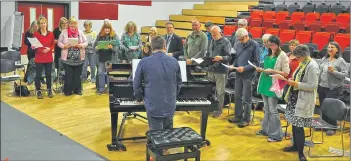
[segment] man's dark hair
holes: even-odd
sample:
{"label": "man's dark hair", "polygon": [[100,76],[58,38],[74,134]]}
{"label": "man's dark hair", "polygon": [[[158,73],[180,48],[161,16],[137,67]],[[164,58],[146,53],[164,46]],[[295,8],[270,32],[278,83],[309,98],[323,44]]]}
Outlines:
{"label": "man's dark hair", "polygon": [[152,50],[160,50],[164,49],[165,43],[166,43],[165,39],[161,36],[154,36],[156,37],[152,38],[151,42],[151,46]]}
{"label": "man's dark hair", "polygon": [[165,26],[169,25],[173,25],[172,26],[174,29],[174,24],[172,22],[168,21],[169,22],[166,22]]}

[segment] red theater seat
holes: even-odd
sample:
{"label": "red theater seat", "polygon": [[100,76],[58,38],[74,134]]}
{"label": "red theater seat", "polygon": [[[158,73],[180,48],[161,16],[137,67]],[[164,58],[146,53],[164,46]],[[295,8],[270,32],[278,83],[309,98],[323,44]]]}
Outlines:
{"label": "red theater seat", "polygon": [[251,27],[261,27],[262,25],[262,19],[260,18],[253,18],[255,19],[250,19],[250,23],[249,23]]}
{"label": "red theater seat", "polygon": [[251,27],[249,30],[249,32],[253,35],[251,36],[255,39],[256,38],[261,38],[263,34],[263,28],[261,27]]}
{"label": "red theater seat", "polygon": [[339,13],[337,17],[336,18],[336,22],[338,22],[342,24],[342,28],[345,29],[346,29],[347,25],[348,27],[350,23],[350,14],[348,13]]}
{"label": "red theater seat", "polygon": [[262,20],[263,16],[263,12],[264,14],[263,10],[252,10],[251,13],[250,17],[253,18],[261,18]]}
{"label": "red theater seat", "polygon": [[305,13],[303,12],[293,12],[291,16],[292,23],[296,22],[297,21],[303,21],[305,16]]}
{"label": "red theater seat", "polygon": [[267,30],[266,28],[265,34],[269,34],[277,36],[279,35],[279,29],[275,28],[268,28]]}
{"label": "red theater seat", "polygon": [[336,17],[335,13],[323,13],[320,18],[320,20],[322,23],[324,25],[334,21],[336,18]]}
{"label": "red theater seat", "polygon": [[305,21],[309,22],[313,22],[318,21],[320,17],[320,13],[316,12],[317,13],[311,12],[310,12],[306,14],[305,17]]}
{"label": "red theater seat", "polygon": [[296,34],[296,38],[299,42],[301,44],[306,44],[311,42],[312,32],[313,31],[298,31]]}
{"label": "red theater seat", "polygon": [[291,40],[295,38],[295,30],[281,30],[279,36],[280,39],[282,44]]}
{"label": "red theater seat", "polygon": [[342,51],[340,52],[343,52],[345,48],[350,47],[350,34],[339,34],[341,33],[335,35],[337,36],[334,37],[334,41],[338,42],[338,43],[340,46]]}
{"label": "red theater seat", "polygon": [[278,25],[282,22],[286,20],[289,15],[289,12],[287,11],[279,11],[278,13],[277,11],[276,18],[276,24]]}
{"label": "red theater seat", "polygon": [[237,26],[233,25],[224,25],[223,28],[223,35],[228,36],[232,35],[233,32],[236,31]]}
{"label": "red theater seat", "polygon": [[313,35],[312,42],[313,43],[317,44],[320,51],[328,44],[331,38],[331,33],[327,32],[317,32]]}

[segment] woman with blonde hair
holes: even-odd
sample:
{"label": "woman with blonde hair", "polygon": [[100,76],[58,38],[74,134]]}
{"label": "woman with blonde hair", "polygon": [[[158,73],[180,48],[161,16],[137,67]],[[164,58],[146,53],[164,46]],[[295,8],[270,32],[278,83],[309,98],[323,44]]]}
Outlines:
{"label": "woman with blonde hair", "polygon": [[52,32],[48,31],[47,19],[44,17],[39,17],[38,21],[37,19],[37,24],[39,27],[38,31],[34,33],[34,37],[37,38],[42,45],[44,47],[38,47],[34,46],[30,47],[35,50],[35,63],[36,69],[35,84],[37,92],[37,95],[36,93],[38,99],[42,99],[43,97],[41,90],[41,82],[42,70],[45,68],[46,81],[48,93],[47,93],[49,98],[53,97],[51,86],[52,87],[51,75],[53,59],[52,55],[52,51],[55,45],[54,38],[54,36]]}
{"label": "woman with blonde hair", "polygon": [[105,90],[105,84],[108,80],[106,72],[106,65],[105,63],[116,59],[118,58],[111,58],[113,57],[117,57],[117,53],[118,51],[119,45],[114,44],[110,44],[105,48],[99,48],[98,46],[99,42],[104,41],[111,41],[116,40],[119,44],[119,39],[115,31],[112,27],[112,25],[109,21],[105,20],[103,26],[102,26],[100,31],[95,42],[94,46],[97,50],[98,58],[99,56],[98,71],[97,88],[97,92],[98,94],[102,94]]}
{"label": "woman with blonde hair", "polygon": [[151,43],[152,38],[153,38],[158,35],[157,28],[155,27],[151,27],[149,33],[149,34],[146,38],[146,42],[150,42]]}
{"label": "woman with blonde hair", "polygon": [[84,33],[86,36],[88,41],[88,45],[85,50],[86,54],[86,58],[84,62],[82,75],[82,79],[83,81],[87,79],[87,70],[88,64],[89,64],[91,72],[91,82],[94,83],[95,83],[96,79],[95,70],[96,72],[96,51],[94,47],[95,39],[96,41],[97,34],[92,28],[92,22],[90,21],[85,21],[84,24],[84,29],[85,27]]}
{"label": "woman with blonde hair", "polygon": [[[82,71],[82,66],[84,62],[85,56],[85,49],[88,44],[86,37],[82,31],[78,29],[78,20],[72,16],[69,20],[69,26],[67,29],[63,30],[58,40],[58,46],[62,49],[61,58],[64,68],[65,72],[64,83],[64,87],[63,91],[66,96],[72,95],[72,92],[79,95],[82,95],[81,75]],[[75,45],[69,44],[68,40],[69,38],[78,40],[78,44]]]}
{"label": "woman with blonde hair", "polygon": [[142,43],[139,32],[138,34],[137,32],[137,28],[136,24],[132,21],[131,21],[127,23],[124,29],[125,31],[122,36],[121,39],[122,59],[131,61],[133,59],[138,59],[139,55],[140,57],[142,47]]}
{"label": "woman with blonde hair", "polygon": [[[34,31],[35,33],[38,29],[37,21],[35,20],[31,23],[30,27],[26,33],[25,32],[24,44],[27,45],[27,53],[28,63],[32,58],[33,60],[35,56],[35,49],[34,51],[31,47],[31,45],[28,39],[28,38],[32,38],[34,35]],[[28,80],[27,81],[28,75],[28,70],[27,70],[24,77],[24,81],[27,82]],[[27,66],[27,69],[31,68],[29,66],[29,62]]]}
{"label": "woman with blonde hair", "polygon": [[59,21],[59,26],[56,28],[55,28],[53,32],[56,45],[55,46],[55,54],[54,52],[55,58],[54,62],[55,64],[55,68],[58,69],[59,65],[59,60],[61,56],[61,49],[57,44],[57,40],[58,40],[60,35],[62,31],[62,30],[67,29],[68,25],[68,22],[67,18],[63,17],[61,17]]}

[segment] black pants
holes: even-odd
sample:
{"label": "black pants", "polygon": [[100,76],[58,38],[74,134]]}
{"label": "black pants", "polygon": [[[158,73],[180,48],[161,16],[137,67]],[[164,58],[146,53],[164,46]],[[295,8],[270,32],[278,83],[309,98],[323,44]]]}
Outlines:
{"label": "black pants", "polygon": [[292,146],[295,146],[297,148],[298,152],[299,155],[303,155],[304,148],[305,138],[304,128],[302,127],[300,127],[292,126],[292,130],[293,136],[294,145]]}
{"label": "black pants", "polygon": [[51,89],[52,83],[51,79],[52,63],[36,63],[36,65],[35,70],[36,68],[35,85],[37,90],[40,90],[41,86],[42,74],[42,70],[45,69],[45,73],[46,79],[47,89]]}
{"label": "black pants", "polygon": [[[322,103],[325,98],[334,98],[339,99],[342,94],[342,87],[338,87],[332,90],[331,90],[328,88],[323,87],[319,86],[318,88],[318,92],[320,104],[320,107]],[[337,120],[332,120],[330,119],[322,113],[322,119],[328,123],[335,126],[337,125]]]}
{"label": "black pants", "polygon": [[64,88],[63,90],[65,95],[69,95],[73,93],[72,92],[76,93],[81,92],[82,88],[81,82],[82,64],[77,66],[75,66],[64,64],[65,75],[64,80]]}

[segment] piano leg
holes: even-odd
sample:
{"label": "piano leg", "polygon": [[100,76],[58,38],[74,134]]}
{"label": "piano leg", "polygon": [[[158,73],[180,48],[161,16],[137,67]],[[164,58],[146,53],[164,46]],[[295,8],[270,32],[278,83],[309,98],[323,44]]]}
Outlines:
{"label": "piano leg", "polygon": [[111,113],[111,131],[112,137],[111,135],[112,141],[112,143],[107,145],[108,150],[111,151],[120,151],[118,150],[126,151],[126,147],[121,143],[118,140],[117,134],[118,122],[118,113]]}
{"label": "piano leg", "polygon": [[207,139],[206,138],[206,132],[208,119],[209,111],[207,109],[203,109],[202,111],[201,122],[201,136],[202,136],[204,140],[202,146],[204,146],[206,144],[208,146],[212,143]]}

